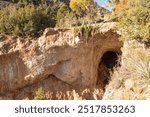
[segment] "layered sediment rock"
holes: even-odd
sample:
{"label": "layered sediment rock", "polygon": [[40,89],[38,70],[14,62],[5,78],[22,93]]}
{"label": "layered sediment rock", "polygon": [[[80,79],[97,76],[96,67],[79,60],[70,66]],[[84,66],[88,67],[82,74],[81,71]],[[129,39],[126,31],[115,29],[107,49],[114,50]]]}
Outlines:
{"label": "layered sediment rock", "polygon": [[[42,81],[51,75],[66,84],[73,86],[78,86],[83,87],[96,85],[98,74],[98,67],[102,57],[105,52],[110,51],[119,52],[122,45],[118,40],[119,35],[115,33],[111,30],[113,23],[107,23],[102,25],[102,30],[92,36],[88,38],[88,43],[84,37],[78,37],[74,35],[74,29],[46,29],[42,36],[35,40],[26,38],[25,39],[3,35],[0,36],[0,94],[2,95],[8,92],[13,92],[17,90],[23,89],[23,88]],[[47,82],[47,84],[52,85],[53,82]]]}

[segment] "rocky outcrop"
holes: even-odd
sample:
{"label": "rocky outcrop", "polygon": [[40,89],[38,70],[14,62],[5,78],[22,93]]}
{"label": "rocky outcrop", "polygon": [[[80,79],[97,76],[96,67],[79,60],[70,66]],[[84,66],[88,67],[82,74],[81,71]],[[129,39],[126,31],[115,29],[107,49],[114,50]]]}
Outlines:
{"label": "rocky outcrop", "polygon": [[[77,87],[95,86],[97,81],[98,73],[98,67],[102,57],[104,53],[108,51],[119,52],[122,45],[118,40],[119,35],[115,33],[111,30],[113,23],[102,24],[102,29],[91,37],[88,38],[88,43],[84,37],[79,37],[74,35],[74,29],[54,29],[48,28],[39,39],[35,40],[31,39],[25,39],[3,35],[1,35],[0,40],[0,94],[2,95],[8,92],[12,92],[23,88],[36,83],[41,82],[49,76],[52,75],[57,79],[71,86]],[[47,84],[52,85],[53,82],[47,82]]]}
{"label": "rocky outcrop", "polygon": [[115,70],[114,70],[113,74],[109,83],[105,88],[105,92],[103,96],[103,100],[149,100],[150,98],[150,84],[149,80],[150,76],[150,46],[147,45],[147,43],[136,41],[138,40],[127,40],[129,41],[125,41],[121,50],[122,50],[121,63],[120,61],[121,66]]}

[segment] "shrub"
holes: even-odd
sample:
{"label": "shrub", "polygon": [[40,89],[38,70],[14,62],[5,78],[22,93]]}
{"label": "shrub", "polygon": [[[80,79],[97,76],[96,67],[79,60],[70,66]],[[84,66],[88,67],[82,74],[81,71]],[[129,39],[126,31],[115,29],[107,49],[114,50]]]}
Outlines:
{"label": "shrub", "polygon": [[55,24],[55,22],[49,14],[49,7],[44,8],[40,5],[41,6],[36,6],[32,4],[27,4],[25,5],[17,8],[16,6],[12,5],[10,5],[6,7],[1,9],[0,12],[0,32],[3,33],[15,35],[24,36],[37,36],[42,33],[43,30],[48,27],[53,27]]}
{"label": "shrub", "polygon": [[69,17],[69,15],[70,11],[66,5],[64,5],[62,6],[58,9],[56,18],[57,20],[57,26],[65,26],[68,24],[65,23],[66,21]]}
{"label": "shrub", "polygon": [[113,74],[112,75],[111,80],[107,86],[106,85],[106,90],[104,98],[107,99],[125,99],[127,100],[132,99],[132,100],[139,99],[150,99],[150,76],[150,48],[145,48],[144,45],[135,40],[131,40],[133,41],[125,41],[124,46],[122,49],[123,53],[122,52],[121,62],[121,66],[120,67],[115,69]]}
{"label": "shrub", "polygon": [[46,98],[44,89],[42,87],[38,88],[38,90],[36,92],[36,97],[35,95],[34,100],[46,100],[48,98]]}
{"label": "shrub", "polygon": [[80,26],[78,26],[74,27],[74,32],[75,36],[84,37],[87,39],[90,37],[92,37],[95,33],[99,33],[101,28],[100,26],[84,25]]}
{"label": "shrub", "polygon": [[92,34],[93,27],[91,26],[79,26],[74,28],[74,32],[76,36],[83,36],[87,37],[87,38],[91,36]]}
{"label": "shrub", "polygon": [[150,38],[150,1],[148,0],[130,0],[129,3],[127,10],[125,10],[124,14],[121,18],[117,24],[116,29],[118,31],[121,33],[121,39],[124,40],[132,39],[143,40],[149,40]]}
{"label": "shrub", "polygon": [[63,4],[58,8],[57,17],[56,15],[57,22],[57,26],[60,27],[64,27],[79,26],[86,24],[91,24],[98,21],[101,21],[101,18],[98,12],[97,13],[98,9],[98,5],[93,1],[95,0],[81,0],[77,2],[78,1],[72,0],[70,2],[70,8],[68,5],[64,4]]}

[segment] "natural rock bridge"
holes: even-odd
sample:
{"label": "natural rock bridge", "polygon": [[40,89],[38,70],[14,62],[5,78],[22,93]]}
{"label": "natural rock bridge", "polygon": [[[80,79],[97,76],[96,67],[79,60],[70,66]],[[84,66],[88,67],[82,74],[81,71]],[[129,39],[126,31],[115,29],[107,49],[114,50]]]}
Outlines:
{"label": "natural rock bridge", "polygon": [[[75,37],[73,29],[46,29],[43,35],[38,40],[28,39],[23,39],[15,37],[10,37],[3,35],[0,36],[0,94],[2,95],[8,92],[14,91],[18,89],[21,89],[25,87],[41,81],[51,75],[65,83],[74,86],[79,86],[83,87],[86,86],[91,86],[95,85],[99,82],[104,88],[104,82],[106,83],[108,82],[106,77],[108,77],[106,73],[108,68],[112,68],[116,63],[117,59],[117,55],[121,53],[122,43],[118,41],[119,35],[113,32],[111,29],[115,23],[106,23],[101,26],[101,31],[89,38],[87,44],[84,38]],[[50,86],[54,82],[47,82]]]}

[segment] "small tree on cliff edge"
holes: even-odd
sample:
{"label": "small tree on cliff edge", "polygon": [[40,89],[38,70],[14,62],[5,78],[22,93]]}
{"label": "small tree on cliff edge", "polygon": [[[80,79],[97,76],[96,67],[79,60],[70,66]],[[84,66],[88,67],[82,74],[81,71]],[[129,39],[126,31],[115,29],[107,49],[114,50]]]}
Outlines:
{"label": "small tree on cliff edge", "polygon": [[119,32],[121,33],[121,40],[137,39],[138,40],[146,40],[144,41],[150,40],[150,0],[130,0],[128,4],[128,6],[124,13],[124,15],[120,18],[118,23],[117,24],[115,29]]}

